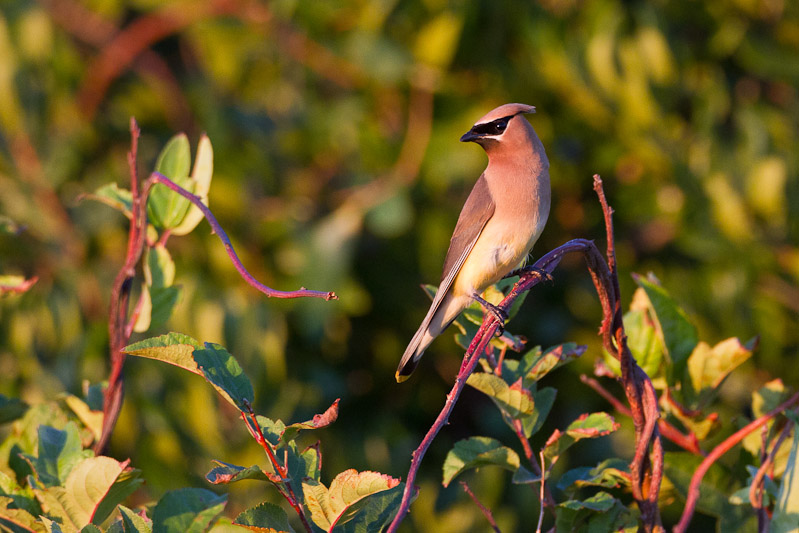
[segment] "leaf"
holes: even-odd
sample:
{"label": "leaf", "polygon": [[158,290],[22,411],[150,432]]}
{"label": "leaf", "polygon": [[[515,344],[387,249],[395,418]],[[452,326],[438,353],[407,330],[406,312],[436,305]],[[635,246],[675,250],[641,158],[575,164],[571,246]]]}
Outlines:
{"label": "leaf", "polygon": [[698,343],[698,335],[696,329],[690,322],[686,314],[660,285],[651,273],[647,278],[637,275],[633,276],[635,281],[645,292],[649,300],[651,313],[657,330],[671,364],[668,374],[670,384],[674,385],[682,377],[688,358]]}
{"label": "leaf", "polygon": [[102,430],[103,416],[102,410],[98,411],[92,410],[86,402],[74,395],[67,395],[64,400],[67,405],[76,415],[87,429],[91,431],[96,441],[101,437]]}
{"label": "leaf", "polygon": [[573,486],[577,489],[589,486],[597,486],[605,488],[617,488],[621,486],[628,486],[630,482],[629,463],[623,459],[613,458],[604,461],[594,467],[581,467],[570,470],[562,475],[557,484],[558,489],[565,490]]}
{"label": "leaf", "polygon": [[399,508],[403,494],[405,484],[400,482],[397,486],[368,496],[360,503],[360,509],[351,520],[335,528],[336,533],[377,533],[385,531],[393,520]]}
{"label": "leaf", "polygon": [[38,449],[37,456],[23,455],[31,467],[39,483],[44,487],[51,487],[60,485],[65,481],[75,465],[90,455],[92,455],[92,451],[84,451],[81,442],[78,427],[74,422],[68,422],[63,431],[44,425],[38,427]]}
{"label": "leaf", "polygon": [[211,484],[226,484],[248,479],[263,481],[270,481],[266,475],[257,464],[247,468],[216,460],[212,461],[219,466],[214,467],[205,477]]}
{"label": "leaf", "polygon": [[[122,479],[128,462],[121,463],[111,458],[102,456],[86,458],[73,468],[62,486],[55,486],[44,489],[33,489],[49,508],[49,513],[63,519],[66,524],[80,529],[90,523],[101,523],[113,510],[119,502],[132,492],[141,481],[130,482],[137,474],[128,475],[127,479]],[[122,485],[120,490],[112,490],[119,480]]]}
{"label": "leaf", "polygon": [[206,379],[220,391],[224,393],[224,397],[243,412],[248,412],[254,400],[254,391],[251,383],[234,357],[221,346],[214,343],[205,343],[203,349],[195,349],[192,355],[198,366],[202,371]]}
{"label": "leaf", "polygon": [[154,246],[146,248],[144,266],[143,266],[145,281],[150,287],[168,287],[173,284],[175,275],[175,264],[169,252],[163,244],[159,243]]}
{"label": "leaf", "polygon": [[539,431],[550,412],[557,394],[557,390],[552,387],[545,387],[534,393],[534,410],[532,414],[520,417],[522,422],[525,435],[528,439],[533,435]]}
{"label": "leaf", "polygon": [[[658,336],[657,331],[649,317],[646,309],[632,309],[623,316],[623,321],[627,338],[627,344],[638,365],[651,377],[657,376],[663,362],[663,345]],[[618,368],[618,362],[614,357],[609,357],[610,363]],[[645,297],[645,292],[639,287],[635,292]],[[635,294],[632,300],[636,300]]]}
{"label": "leaf", "polygon": [[[210,140],[207,135],[203,134],[199,141],[193,169],[191,177],[193,184],[193,193],[199,197],[204,205],[209,206],[209,191],[213,173],[213,150]],[[177,235],[185,235],[192,231],[203,218],[204,216],[201,210],[196,206],[192,204],[182,221],[179,225],[172,229],[172,234]]]}
{"label": "leaf", "polygon": [[[46,531],[45,527],[39,522],[35,516],[26,510],[17,507],[13,498],[4,495],[0,495],[0,530],[32,532],[40,533]],[[9,505],[14,505],[14,507],[9,508]]]}
{"label": "leaf", "polygon": [[254,531],[261,533],[294,533],[294,530],[289,523],[287,514],[282,508],[277,505],[268,502],[264,502],[256,506],[246,510],[238,515],[233,523]]}
{"label": "leaf", "polygon": [[[139,514],[128,508],[119,504],[120,516],[120,520],[113,525],[118,527],[117,531],[120,533],[152,533],[153,528],[152,521],[143,512]],[[108,533],[114,533],[110,527]]]}
{"label": "leaf", "polygon": [[[156,162],[155,171],[163,175],[179,186],[192,192],[193,184],[189,176],[191,161],[189,141],[185,134],[181,133],[171,138],[161,152]],[[156,184],[151,190],[147,203],[148,214],[151,223],[158,228],[163,229],[176,227],[181,223],[187,212],[191,201],[161,184]]]}
{"label": "leaf", "polygon": [[553,433],[547,441],[545,446],[544,453],[550,466],[561,456],[564,451],[580,440],[605,436],[618,429],[619,425],[609,414],[602,412],[582,415],[568,426],[564,432],[557,430]]}
{"label": "leaf", "polygon": [[301,430],[319,429],[327,426],[335,422],[338,416],[339,404],[340,399],[336,399],[334,402],[324,413],[315,415],[311,420],[305,422],[292,424],[286,427],[282,434],[280,439],[283,444],[295,439],[299,434]]}
{"label": "leaf", "polygon": [[305,480],[302,485],[307,507],[311,513],[311,517],[314,523],[321,528],[328,531],[338,524],[343,524],[352,519],[360,509],[368,503],[367,497],[372,495],[395,487],[400,484],[398,480],[386,475],[370,471],[358,472],[352,468],[337,475],[332,482],[328,490],[321,482],[313,480]]}
{"label": "leaf", "polygon": [[601,491],[584,500],[569,500],[557,505],[555,531],[584,531],[595,532],[615,531],[634,532],[638,530],[638,512],[629,509],[607,492]]}
{"label": "leaf", "polygon": [[208,490],[196,488],[184,488],[167,492],[159,501],[154,508],[152,513],[153,533],[203,533],[210,527],[224,508],[226,503],[227,495],[217,495]]}
{"label": "leaf", "polygon": [[161,326],[166,323],[172,314],[172,312],[179,299],[180,291],[179,287],[172,286],[170,287],[154,287],[150,288],[149,293],[151,301],[151,312],[149,329]]}
{"label": "leaf", "polygon": [[79,197],[80,200],[89,199],[101,202],[123,213],[128,219],[132,218],[132,194],[130,190],[119,188],[116,183],[110,183],[97,188],[94,193],[84,194]]}
{"label": "leaf", "polygon": [[688,359],[687,366],[693,389],[702,404],[707,402],[712,391],[718,388],[729,373],[745,361],[750,358],[757,345],[757,338],[751,340],[745,345],[741,344],[738,338],[730,338],[717,344],[711,348],[706,342],[699,342]]}
{"label": "leaf", "polygon": [[[220,346],[206,343],[205,349],[194,339],[186,335],[178,333],[171,333],[132,344],[122,350],[131,355],[159,360],[190,371],[203,377],[212,384],[227,401],[241,409],[244,405],[242,400],[246,399],[251,403],[254,395],[251,384],[234,358]],[[201,362],[205,369],[201,368]]]}
{"label": "leaf", "polygon": [[485,437],[471,437],[457,442],[447,455],[443,467],[443,484],[446,488],[456,476],[467,470],[489,465],[499,466],[513,472],[520,468],[520,459],[517,453],[493,438]]}
{"label": "leaf", "polygon": [[0,275],[0,296],[7,294],[20,294],[26,292],[38,281],[38,277],[35,277],[27,279],[22,276],[16,275]]}
{"label": "leaf", "polygon": [[482,372],[477,372],[469,376],[467,384],[489,396],[502,411],[512,418],[516,418],[532,414],[534,409],[534,400],[529,390],[522,387],[522,380],[520,379],[510,386],[501,378],[493,374]]}
{"label": "leaf", "polygon": [[8,398],[0,393],[0,425],[8,423],[21,417],[27,410],[29,406],[20,400],[15,398]]}
{"label": "leaf", "polygon": [[586,351],[587,346],[574,343],[564,343],[564,344],[553,346],[531,361],[530,369],[525,376],[525,381],[537,381],[553,370],[579,357]]}
{"label": "leaf", "polygon": [[799,528],[799,424],[794,423],[793,432],[793,440],[788,461],[781,481],[773,514],[770,532],[778,533],[796,532]]}

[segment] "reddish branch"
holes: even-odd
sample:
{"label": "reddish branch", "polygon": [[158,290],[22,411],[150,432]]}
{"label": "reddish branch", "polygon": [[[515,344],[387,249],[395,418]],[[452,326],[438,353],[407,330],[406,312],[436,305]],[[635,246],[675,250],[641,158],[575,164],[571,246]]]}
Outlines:
{"label": "reddish branch", "polygon": [[497,533],[501,533],[499,528],[496,522],[490,509],[489,509],[482,504],[476,496],[471,490],[468,485],[465,481],[460,481],[461,485],[464,490],[471,498],[486,518],[493,530]]}
{"label": "reddish branch", "polygon": [[781,405],[750,423],[726,439],[709,453],[693,474],[689,487],[686,499],[686,504],[680,520],[674,529],[674,533],[683,533],[687,528],[692,518],[700,493],[700,486],[704,476],[714,462],[744,439],[749,434],[762,426],[782,412],[799,403],[799,393],[796,393]]}
{"label": "reddish branch", "polygon": [[[699,446],[698,439],[694,433],[684,434],[667,421],[663,419],[658,419],[658,426],[662,436],[686,450],[697,455],[707,455]],[[583,374],[580,378],[582,382],[591,388],[610,403],[616,411],[631,417],[631,410],[606,389],[595,379]]]}
{"label": "reddish branch", "polygon": [[128,246],[124,265],[116,276],[111,295],[109,317],[109,329],[111,364],[108,385],[105,391],[103,409],[104,415],[101,436],[93,447],[96,453],[101,453],[107,444],[120,412],[123,395],[122,371],[126,355],[122,350],[128,343],[142,300],[137,303],[131,317],[129,313],[130,294],[136,274],[136,268],[140,260],[146,243],[147,213],[146,205],[150,190],[157,184],[163,185],[183,196],[200,209],[222,242],[234,266],[245,281],[269,297],[282,298],[314,297],[328,300],[337,299],[336,293],[303,289],[292,291],[281,291],[273,289],[257,281],[244,267],[236,254],[228,237],[211,212],[199,197],[180,187],[163,175],[155,172],[142,185],[139,181],[136,161],[139,132],[135,119],[131,119],[131,149],[128,155],[130,173],[132,202]]}
{"label": "reddish branch", "polygon": [[271,444],[266,438],[254,412],[248,405],[248,413],[241,412],[241,416],[245,423],[248,430],[255,440],[265,451],[275,474],[265,473],[274,484],[278,491],[287,501],[299,516],[306,530],[310,533],[313,531],[306,517],[302,503],[297,497],[291,485],[287,465],[281,465],[277,459]]}
{"label": "reddish branch", "polygon": [[[607,236],[607,263],[592,241],[581,239],[572,240],[544,255],[531,267],[523,271],[520,278],[499,306],[506,311],[518,297],[549,276],[558,265],[565,254],[578,252],[583,254],[603,310],[603,318],[600,330],[606,350],[621,360],[622,380],[636,428],[636,450],[631,466],[633,493],[641,511],[644,529],[649,532],[661,527],[657,499],[663,474],[663,451],[657,424],[659,413],[655,391],[647,375],[638,367],[627,346],[622,320],[619,285],[617,277],[613,236],[612,211],[605,198],[601,179],[595,174],[594,186],[604,213]],[[499,325],[494,316],[488,313],[466,353],[459,372],[442,410],[420,445],[413,453],[401,505],[388,531],[395,532],[408,511],[415,488],[413,484],[422,459],[431,442],[446,422],[464,386]]]}

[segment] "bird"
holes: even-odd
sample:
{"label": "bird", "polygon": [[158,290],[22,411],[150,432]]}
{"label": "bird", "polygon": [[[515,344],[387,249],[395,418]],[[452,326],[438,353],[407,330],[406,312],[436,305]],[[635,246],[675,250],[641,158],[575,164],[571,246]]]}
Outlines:
{"label": "bird", "polygon": [[507,316],[502,310],[482,298],[482,292],[522,264],[541,234],[548,219],[551,197],[548,159],[541,141],[524,115],[536,112],[534,106],[518,103],[508,103],[495,108],[482,117],[460,138],[460,142],[475,142],[484,149],[488,157],[487,167],[476,182],[463,207],[456,224],[445,259],[441,280],[428,312],[406,349],[399,363],[395,378],[400,383],[409,378],[432,341],[448,327],[467,306],[476,300],[488,312],[497,317],[503,327]]}

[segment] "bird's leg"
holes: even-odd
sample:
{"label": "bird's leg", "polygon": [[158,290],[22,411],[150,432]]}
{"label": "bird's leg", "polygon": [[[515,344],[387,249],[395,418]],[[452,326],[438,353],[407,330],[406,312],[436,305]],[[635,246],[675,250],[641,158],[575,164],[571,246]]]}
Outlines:
{"label": "bird's leg", "polygon": [[504,325],[508,318],[507,312],[482,298],[479,294],[473,293],[471,296],[473,300],[477,301],[484,309],[498,320],[499,324],[497,331],[496,336],[501,336],[504,331]]}

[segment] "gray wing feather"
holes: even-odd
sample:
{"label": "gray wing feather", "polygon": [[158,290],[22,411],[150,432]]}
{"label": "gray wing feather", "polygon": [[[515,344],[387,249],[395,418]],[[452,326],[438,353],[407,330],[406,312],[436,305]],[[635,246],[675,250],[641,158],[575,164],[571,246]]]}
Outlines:
{"label": "gray wing feather", "polygon": [[409,375],[415,367],[422,353],[416,353],[420,342],[431,321],[472,249],[489,219],[493,216],[495,205],[483,173],[477,181],[465,203],[458,220],[445,259],[441,282],[428,312],[419,328],[406,349],[398,368],[397,374],[405,376]]}

